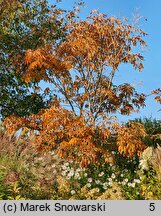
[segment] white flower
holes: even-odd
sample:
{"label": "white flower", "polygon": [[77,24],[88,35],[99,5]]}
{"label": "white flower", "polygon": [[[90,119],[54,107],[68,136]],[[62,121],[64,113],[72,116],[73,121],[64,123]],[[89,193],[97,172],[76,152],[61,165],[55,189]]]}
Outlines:
{"label": "white flower", "polygon": [[111,178],[113,178],[113,179],[117,177],[114,175],[116,174],[112,173]]}
{"label": "white flower", "polygon": [[92,182],[92,178],[88,178],[88,182],[92,183],[90,182]]}
{"label": "white flower", "polygon": [[91,187],[91,184],[89,183],[88,182],[86,186],[89,188]]}
{"label": "white flower", "polygon": [[73,189],[71,192],[72,196],[73,195],[76,193]]}
{"label": "white flower", "polygon": [[72,177],[74,174],[73,170],[72,172],[71,170],[68,174],[68,176]]}
{"label": "white flower", "polygon": [[62,174],[62,176],[66,176],[66,171],[63,171]]}
{"label": "white flower", "polygon": [[66,179],[70,180],[71,176],[66,176]]}
{"label": "white flower", "polygon": [[135,187],[135,183],[131,183],[131,187],[135,188],[133,187]]}
{"label": "white flower", "polygon": [[103,186],[108,186],[110,184],[107,182],[105,182],[104,181]]}
{"label": "white flower", "polygon": [[128,180],[127,178],[123,180],[125,181],[123,182],[126,182],[127,184]]}
{"label": "white flower", "polygon": [[100,192],[100,189],[98,188],[96,188],[96,192]]}
{"label": "white flower", "polygon": [[103,176],[104,174],[104,172],[101,172],[99,175],[99,177]]}
{"label": "white flower", "polygon": [[112,182],[112,178],[108,178],[109,182]]}
{"label": "white flower", "polygon": [[106,191],[107,187],[106,185],[105,185],[103,185],[103,189],[105,189]]}
{"label": "white flower", "polygon": [[132,186],[132,183],[129,182],[128,185],[129,187]]}
{"label": "white flower", "polygon": [[75,176],[79,177],[79,173],[77,172],[75,172]]}
{"label": "white flower", "polygon": [[79,179],[80,175],[79,177],[79,173],[75,173],[74,178],[75,179]]}
{"label": "white flower", "polygon": [[112,182],[109,182],[108,185],[111,186],[112,184]]}
{"label": "white flower", "polygon": [[84,176],[87,177],[87,173],[84,173]]}
{"label": "white flower", "polygon": [[100,180],[96,180],[95,183],[98,184],[100,183]]}
{"label": "white flower", "polygon": [[140,182],[140,180],[138,179],[134,179],[134,182],[139,184]]}
{"label": "white flower", "polygon": [[67,168],[64,164],[62,167],[63,170],[66,170]]}
{"label": "white flower", "polygon": [[122,174],[119,176],[123,177],[125,175]]}
{"label": "white flower", "polygon": [[70,171],[70,167],[66,167],[66,170],[69,171]]}
{"label": "white flower", "polygon": [[115,151],[110,152],[113,154],[115,154]]}

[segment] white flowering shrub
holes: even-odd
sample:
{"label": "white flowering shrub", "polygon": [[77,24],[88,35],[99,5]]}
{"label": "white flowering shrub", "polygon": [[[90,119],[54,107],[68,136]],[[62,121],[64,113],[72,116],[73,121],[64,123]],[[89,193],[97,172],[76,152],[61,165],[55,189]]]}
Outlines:
{"label": "white flowering shrub", "polygon": [[148,170],[150,167],[153,154],[153,148],[151,147],[147,147],[144,151],[140,160],[140,165],[141,169],[146,170]]}

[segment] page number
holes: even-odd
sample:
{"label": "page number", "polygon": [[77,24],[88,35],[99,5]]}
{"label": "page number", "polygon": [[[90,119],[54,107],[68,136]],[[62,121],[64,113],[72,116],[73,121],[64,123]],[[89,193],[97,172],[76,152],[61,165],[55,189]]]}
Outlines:
{"label": "page number", "polygon": [[155,209],[155,203],[150,203],[149,208],[150,211],[154,211]]}

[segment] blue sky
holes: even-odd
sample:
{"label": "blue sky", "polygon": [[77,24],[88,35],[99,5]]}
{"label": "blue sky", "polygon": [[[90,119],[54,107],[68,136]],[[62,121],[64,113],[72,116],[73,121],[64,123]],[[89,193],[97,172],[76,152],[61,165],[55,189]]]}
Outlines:
{"label": "blue sky", "polygon": [[[144,18],[140,23],[140,27],[149,34],[145,39],[147,43],[148,47],[143,54],[145,58],[143,71],[141,73],[128,66],[121,66],[117,75],[116,79],[121,83],[128,82],[135,85],[137,90],[140,92],[143,92],[147,94],[151,91],[161,86],[161,68],[160,70],[161,56],[160,54],[161,48],[161,0],[155,0],[154,1],[148,0],[112,0],[84,0],[86,8],[82,9],[80,16],[83,19],[89,14],[91,10],[98,9],[100,12],[108,14],[110,16],[115,16],[119,18],[127,17],[129,20],[133,20],[133,15],[137,12],[141,16],[142,16],[148,20],[146,22]],[[120,121],[124,121],[138,117],[150,117],[158,119],[161,119],[161,110],[159,113],[158,111],[161,107],[161,106],[154,101],[152,97],[149,97],[146,102],[146,106],[143,110],[142,108],[138,114],[133,114],[128,117],[122,116],[118,116]],[[67,9],[71,9],[74,4],[75,0],[62,0],[58,5],[62,8]],[[56,2],[53,0],[48,1],[53,4]]]}

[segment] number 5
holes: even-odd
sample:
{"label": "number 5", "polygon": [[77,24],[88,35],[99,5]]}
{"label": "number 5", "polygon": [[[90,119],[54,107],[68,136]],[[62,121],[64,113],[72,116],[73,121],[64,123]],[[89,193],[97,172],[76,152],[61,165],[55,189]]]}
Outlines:
{"label": "number 5", "polygon": [[150,203],[149,209],[150,211],[154,211],[155,209],[155,203]]}

